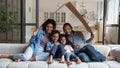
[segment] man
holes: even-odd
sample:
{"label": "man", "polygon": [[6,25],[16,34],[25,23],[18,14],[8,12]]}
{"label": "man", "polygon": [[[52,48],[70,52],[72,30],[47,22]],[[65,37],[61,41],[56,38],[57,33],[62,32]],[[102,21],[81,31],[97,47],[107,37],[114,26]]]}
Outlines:
{"label": "man", "polygon": [[77,56],[79,56],[80,59],[84,62],[101,62],[105,61],[106,58],[99,52],[95,50],[95,48],[89,43],[94,37],[94,36],[91,32],[91,38],[87,40],[86,41],[81,31],[73,31],[71,24],[67,23],[66,22],[63,26],[63,28],[64,32],[68,39],[73,45],[74,50]]}

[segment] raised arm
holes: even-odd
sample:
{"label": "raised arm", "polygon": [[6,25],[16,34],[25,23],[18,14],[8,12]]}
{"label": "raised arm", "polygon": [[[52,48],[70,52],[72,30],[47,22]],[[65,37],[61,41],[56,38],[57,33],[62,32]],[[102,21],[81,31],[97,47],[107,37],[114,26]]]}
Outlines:
{"label": "raised arm", "polygon": [[85,42],[91,42],[93,40],[94,36],[93,32],[92,34],[91,32],[91,37]]}

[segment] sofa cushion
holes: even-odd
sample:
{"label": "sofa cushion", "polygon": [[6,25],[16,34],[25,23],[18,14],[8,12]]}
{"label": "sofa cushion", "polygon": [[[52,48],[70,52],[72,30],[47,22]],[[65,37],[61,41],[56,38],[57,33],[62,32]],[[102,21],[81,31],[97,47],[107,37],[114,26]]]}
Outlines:
{"label": "sofa cushion", "polygon": [[10,63],[7,67],[8,68],[28,68],[29,62],[14,62]]}
{"label": "sofa cushion", "polygon": [[48,66],[47,61],[37,61],[33,62],[30,62],[28,68],[48,68]]}
{"label": "sofa cushion", "polygon": [[108,65],[102,62],[90,62],[92,63],[88,63],[88,67],[91,68],[109,68]]}
{"label": "sofa cushion", "polygon": [[13,62],[11,59],[3,58],[4,59],[0,59],[0,68],[7,68],[8,65]]}
{"label": "sofa cushion", "polygon": [[[119,63],[115,61],[104,61],[106,62],[103,62],[107,64],[109,68],[120,68],[120,63]],[[102,67],[101,66],[101,68],[102,68]]]}
{"label": "sofa cushion", "polygon": [[72,62],[71,66],[70,64],[69,67],[70,68],[89,68],[87,63],[76,64],[76,62]]}
{"label": "sofa cushion", "polygon": [[47,68],[68,68],[66,63],[62,64],[64,63],[59,63],[59,61],[54,60],[54,63],[48,65],[49,67]]}

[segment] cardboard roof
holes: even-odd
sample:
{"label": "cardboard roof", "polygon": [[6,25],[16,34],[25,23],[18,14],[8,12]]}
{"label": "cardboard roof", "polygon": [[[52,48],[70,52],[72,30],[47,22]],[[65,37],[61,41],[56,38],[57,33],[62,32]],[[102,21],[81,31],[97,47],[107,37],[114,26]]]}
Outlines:
{"label": "cardboard roof", "polygon": [[89,31],[91,34],[92,32],[92,31],[89,26],[85,20],[77,10],[72,4],[71,2],[68,2],[64,4],[59,7],[55,12],[56,12],[64,6],[65,6],[76,16],[79,20],[80,21],[81,21],[83,25],[84,25],[88,32]]}

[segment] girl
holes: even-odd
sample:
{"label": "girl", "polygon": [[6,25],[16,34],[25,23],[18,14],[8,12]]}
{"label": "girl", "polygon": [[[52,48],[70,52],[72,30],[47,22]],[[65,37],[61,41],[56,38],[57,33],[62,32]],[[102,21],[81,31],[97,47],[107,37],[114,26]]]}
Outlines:
{"label": "girl", "polygon": [[61,34],[60,39],[60,43],[64,45],[65,53],[65,57],[67,64],[67,65],[71,65],[72,64],[70,60],[70,57],[72,59],[76,59],[76,64],[80,64],[81,63],[81,59],[80,61],[79,57],[77,57],[74,53],[74,51],[71,45],[69,45],[68,41],[65,35]]}
{"label": "girl", "polygon": [[50,42],[47,43],[45,51],[49,52],[50,53],[50,57],[48,63],[49,64],[53,63],[53,57],[57,58],[61,58],[60,63],[64,63],[64,46],[59,43],[59,38],[60,34],[58,30],[53,30],[51,33],[50,38]]}

